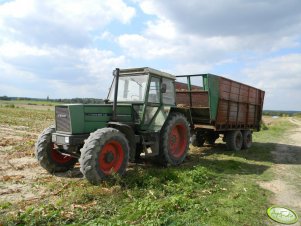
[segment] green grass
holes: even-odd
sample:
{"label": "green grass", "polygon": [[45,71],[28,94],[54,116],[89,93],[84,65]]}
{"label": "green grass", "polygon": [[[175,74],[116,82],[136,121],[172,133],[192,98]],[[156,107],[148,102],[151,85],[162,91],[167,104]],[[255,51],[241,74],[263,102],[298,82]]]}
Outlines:
{"label": "green grass", "polygon": [[254,137],[255,141],[260,142],[269,142],[267,141],[275,142],[281,138],[285,138],[281,136],[285,133],[284,132],[295,127],[295,125],[291,123],[284,119],[280,118],[279,119],[274,125],[268,127],[268,130],[263,130],[258,133],[254,133]]}
{"label": "green grass", "polygon": [[[123,178],[116,177],[114,181],[104,182],[99,186],[93,186],[83,179],[77,178],[52,177],[47,180],[37,179],[36,186],[42,187],[47,195],[34,201],[23,201],[18,203],[0,202],[0,224],[9,225],[58,225],[67,224],[80,225],[84,224],[93,225],[217,225],[262,225],[266,218],[266,210],[270,205],[268,200],[270,193],[259,186],[257,181],[270,180],[273,176],[269,169],[273,163],[271,153],[275,146],[274,142],[281,137],[284,131],[293,127],[289,123],[280,121],[266,130],[254,134],[254,143],[253,148],[236,153],[225,151],[225,145],[219,144],[214,147],[192,148],[190,153],[185,163],[178,167],[159,168],[150,164],[131,166]],[[18,126],[25,125],[34,131],[41,130],[53,120],[53,113],[45,111],[3,108],[0,111],[0,124],[14,125]]]}

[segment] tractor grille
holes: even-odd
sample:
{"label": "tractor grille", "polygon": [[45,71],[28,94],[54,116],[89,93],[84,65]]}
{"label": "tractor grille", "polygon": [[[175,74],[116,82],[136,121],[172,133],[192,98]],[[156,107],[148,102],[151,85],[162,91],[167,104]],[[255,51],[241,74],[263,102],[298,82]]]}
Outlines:
{"label": "tractor grille", "polygon": [[67,106],[60,106],[55,108],[56,122],[56,130],[59,131],[67,132],[71,132],[70,127],[70,119],[69,110]]}

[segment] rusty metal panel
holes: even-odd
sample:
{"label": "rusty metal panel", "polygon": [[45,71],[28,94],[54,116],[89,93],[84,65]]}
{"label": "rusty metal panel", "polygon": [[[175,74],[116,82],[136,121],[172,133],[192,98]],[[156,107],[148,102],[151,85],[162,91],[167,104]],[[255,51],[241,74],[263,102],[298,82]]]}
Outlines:
{"label": "rusty metal panel", "polygon": [[208,99],[208,93],[207,91],[203,91],[202,87],[193,85],[191,85],[191,91],[188,90],[188,85],[184,83],[179,82],[175,82],[176,92],[176,102],[178,106],[185,107],[208,107],[209,104]]}
{"label": "rusty metal panel", "polygon": [[[188,85],[187,83],[177,82],[176,80],[175,85],[175,87],[177,91],[181,91],[188,90]],[[191,90],[203,90],[203,87],[194,85],[191,85]]]}
{"label": "rusty metal panel", "polygon": [[219,77],[219,89],[220,97],[219,95],[218,113],[215,125],[218,128],[226,129],[230,128],[232,129],[239,128],[258,129],[262,114],[263,101],[264,97],[264,91],[255,88],[223,77]]}

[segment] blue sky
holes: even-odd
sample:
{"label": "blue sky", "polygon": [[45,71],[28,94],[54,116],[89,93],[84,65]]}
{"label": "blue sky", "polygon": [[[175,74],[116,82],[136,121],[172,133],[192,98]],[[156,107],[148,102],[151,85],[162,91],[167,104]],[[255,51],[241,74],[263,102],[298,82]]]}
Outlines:
{"label": "blue sky", "polygon": [[213,73],[261,88],[266,91],[264,109],[301,110],[301,0],[258,0],[248,1],[240,0],[214,1],[192,0],[188,1],[176,0],[155,1],[149,0],[52,0],[45,1],[33,0],[16,0],[6,1],[0,0],[0,95],[51,98],[91,97],[100,98],[106,97],[112,77],[112,70],[117,67],[122,68],[148,66],[174,74]]}

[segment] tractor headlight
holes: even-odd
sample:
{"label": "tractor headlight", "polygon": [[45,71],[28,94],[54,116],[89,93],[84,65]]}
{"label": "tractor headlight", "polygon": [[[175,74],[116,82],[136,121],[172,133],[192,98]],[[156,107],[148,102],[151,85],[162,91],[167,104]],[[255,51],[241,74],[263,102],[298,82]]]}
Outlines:
{"label": "tractor headlight", "polygon": [[65,137],[65,143],[69,143],[69,137]]}

